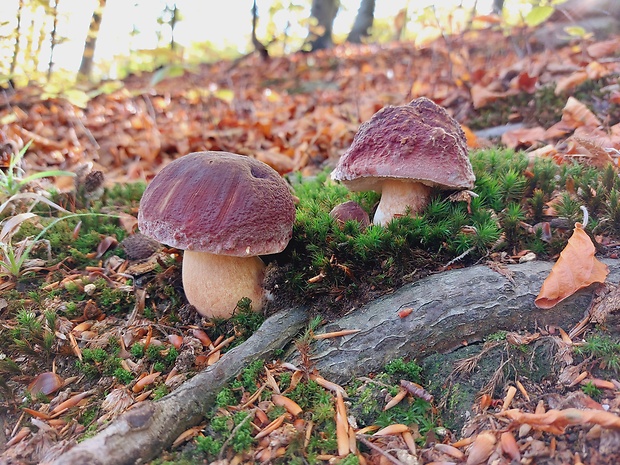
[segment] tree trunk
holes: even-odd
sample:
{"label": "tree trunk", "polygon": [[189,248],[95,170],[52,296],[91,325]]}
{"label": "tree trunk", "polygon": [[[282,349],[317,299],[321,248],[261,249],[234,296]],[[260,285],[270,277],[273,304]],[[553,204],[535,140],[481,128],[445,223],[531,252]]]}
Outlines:
{"label": "tree trunk", "polygon": [[[568,331],[583,318],[592,296],[592,287],[565,300],[551,309],[541,310],[534,305],[534,301],[553,264],[549,262],[536,261],[507,267],[513,276],[511,280],[483,265],[440,273],[403,287],[394,293],[369,303],[324,328],[325,332],[347,329],[361,329],[358,333],[348,336],[322,340],[313,345],[312,359],[319,373],[325,378],[338,383],[343,383],[356,376],[382,370],[386,363],[396,358],[422,359],[431,354],[451,351],[465,344],[475,343],[500,330],[513,331],[532,331],[551,325]],[[617,260],[604,260],[611,270],[606,282],[617,283],[620,277],[620,265]]]}
{"label": "tree trunk", "polygon": [[53,71],[54,61],[53,62],[55,48],[57,44],[56,35],[57,37],[58,13],[58,8],[59,0],[51,0],[51,4],[50,6],[52,10],[53,20],[52,29],[50,37],[50,58],[48,64],[47,77],[48,82]]}
{"label": "tree trunk", "polygon": [[289,311],[281,312],[267,319],[263,324],[247,341],[226,353],[220,361],[198,374],[173,392],[158,401],[140,403],[123,414],[97,435],[82,442],[55,459],[52,465],[127,465],[146,462],[154,458],[167,447],[185,430],[199,423],[213,406],[217,393],[249,364],[258,359],[264,359],[273,355],[274,350],[281,348],[293,338],[306,324],[309,318],[309,313],[301,308]]}
{"label": "tree trunk", "polygon": [[258,18],[258,11],[257,7],[256,0],[254,0],[252,10],[252,32],[251,36],[253,45],[256,51],[260,54],[263,59],[269,59],[269,53],[265,45],[261,43],[258,39],[256,34],[256,30]]}
{"label": "tree trunk", "polygon": [[175,28],[177,24],[179,17],[179,13],[178,8],[176,2],[174,2],[172,8],[170,8],[171,19],[170,20],[171,37],[170,46],[170,50],[174,51],[176,48],[176,43],[174,38]]}
{"label": "tree trunk", "polygon": [[333,47],[333,41],[332,34],[334,21],[339,9],[339,0],[313,0],[311,10],[311,16],[317,20],[316,26],[311,26],[309,32],[308,40],[312,51],[329,48]]}
{"label": "tree trunk", "polygon": [[14,34],[15,38],[12,61],[11,62],[9,74],[12,76],[14,74],[16,67],[20,50],[20,33],[22,13],[24,4],[24,0],[19,0],[17,15],[17,22]]}
{"label": "tree trunk", "polygon": [[107,0],[98,0],[98,4],[93,13],[91,19],[80,66],[78,73],[79,78],[89,79],[92,73],[93,59],[104,8]]}
{"label": "tree trunk", "polygon": [[501,15],[503,11],[504,1],[505,0],[493,0],[493,5],[492,9],[493,13],[498,14],[496,15]]}
{"label": "tree trunk", "polygon": [[363,37],[367,37],[369,34],[369,30],[372,26],[374,20],[375,0],[361,0],[360,6],[357,13],[353,26],[347,38],[347,42],[357,43],[361,43]]}

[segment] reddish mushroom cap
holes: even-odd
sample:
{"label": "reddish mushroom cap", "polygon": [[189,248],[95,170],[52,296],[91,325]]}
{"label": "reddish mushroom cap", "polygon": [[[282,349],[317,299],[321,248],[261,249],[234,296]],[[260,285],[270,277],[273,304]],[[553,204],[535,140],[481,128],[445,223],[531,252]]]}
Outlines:
{"label": "reddish mushroom cap", "polygon": [[267,165],[253,158],[226,152],[209,152],[190,153],[175,160],[161,170],[148,186],[140,202],[138,221],[141,232],[165,244],[181,249],[235,256],[249,256],[276,253],[283,250],[291,238],[295,212],[294,202],[287,184],[277,172]]}
{"label": "reddish mushroom cap", "polygon": [[437,186],[449,189],[473,189],[475,177],[469,160],[466,137],[458,122],[451,117],[445,109],[426,98],[422,97],[402,106],[388,106],[375,113],[371,119],[361,125],[349,149],[342,155],[336,168],[332,173],[332,179],[343,182],[349,189],[356,191],[367,190],[381,191],[381,178],[409,180],[416,180],[429,186]]}
{"label": "reddish mushroom cap", "polygon": [[330,211],[329,215],[336,220],[339,224],[344,225],[345,222],[350,220],[357,221],[363,230],[370,225],[370,221],[368,213],[355,201],[347,201],[337,205]]}

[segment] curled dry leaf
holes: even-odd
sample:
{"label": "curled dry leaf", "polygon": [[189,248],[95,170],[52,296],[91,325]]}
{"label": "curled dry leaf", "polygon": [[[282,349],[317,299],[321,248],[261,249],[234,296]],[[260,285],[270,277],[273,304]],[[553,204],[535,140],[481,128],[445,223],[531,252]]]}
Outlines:
{"label": "curled dry leaf", "polygon": [[49,413],[55,417],[61,414],[68,409],[73,407],[77,405],[81,401],[85,398],[97,392],[93,389],[94,390],[89,390],[78,394],[59,404]]}
{"label": "curled dry leaf", "polygon": [[393,424],[379,430],[372,435],[375,436],[383,436],[399,434],[409,431],[409,426],[402,424]]}
{"label": "curled dry leaf", "polygon": [[6,448],[8,448],[18,443],[28,436],[31,432],[30,428],[26,427],[22,427],[6,444]]}
{"label": "curled dry leaf", "polygon": [[596,424],[606,428],[616,429],[620,429],[620,417],[613,413],[601,410],[583,410],[575,408],[570,408],[562,410],[557,410],[553,409],[541,414],[524,413],[519,410],[515,409],[508,410],[497,415],[505,416],[518,423],[526,423],[536,429],[556,434],[563,434],[567,426],[591,424]]}
{"label": "curled dry leaf", "polygon": [[348,398],[345,391],[343,387],[337,384],[327,380],[316,374],[312,374],[308,377],[314,381],[322,387],[331,391],[338,394],[339,393],[344,398]]}
{"label": "curled dry leaf", "polygon": [[146,375],[141,378],[136,382],[132,388],[132,391],[135,393],[141,392],[144,388],[150,384],[152,384],[155,380],[161,373],[162,372],[155,372],[148,375]]}
{"label": "curled dry leaf", "polygon": [[295,402],[284,395],[274,394],[272,396],[272,400],[275,405],[284,407],[288,412],[294,416],[299,415],[303,411],[301,407]]}
{"label": "curled dry leaf", "polygon": [[401,387],[401,388],[397,394],[384,406],[383,410],[386,411],[400,403],[406,396],[408,392],[407,390]]}
{"label": "curled dry leaf", "polygon": [[457,459],[461,460],[466,456],[461,450],[451,445],[438,443],[440,444],[435,444],[434,448],[438,451],[445,454]]}
{"label": "curled dry leaf", "polygon": [[203,330],[199,329],[193,329],[192,333],[194,337],[195,337],[200,340],[200,341],[205,347],[209,347],[212,343],[211,339],[209,337]]}
{"label": "curled dry leaf", "polygon": [[39,393],[46,395],[52,394],[64,385],[64,381],[60,376],[55,373],[51,372],[43,372],[36,377],[29,385],[28,390],[34,398]]}
{"label": "curled dry leaf", "polygon": [[336,413],[335,417],[336,427],[336,432],[338,455],[342,457],[348,455],[351,450],[349,438],[349,427],[347,419],[346,410],[342,395],[339,391],[337,391],[336,404]]}
{"label": "curled dry leaf", "polygon": [[521,457],[519,447],[512,433],[508,431],[505,432],[500,435],[500,444],[503,452],[507,455],[513,460],[520,461]]}
{"label": "curled dry leaf", "polygon": [[181,346],[183,342],[183,337],[179,335],[175,334],[171,334],[167,336],[169,341],[176,349],[180,349]]}
{"label": "curled dry leaf", "polygon": [[284,421],[286,417],[286,414],[282,414],[282,415],[278,417],[274,420],[256,435],[255,438],[257,440],[267,436],[268,435],[272,432],[274,431],[281,426]]}
{"label": "curled dry leaf", "polygon": [[595,378],[587,378],[580,381],[581,384],[591,384],[600,389],[604,389],[615,390],[617,389],[615,384],[613,382],[601,379]]}
{"label": "curled dry leaf", "polygon": [[551,308],[561,301],[569,297],[579,290],[586,287],[595,282],[604,282],[609,272],[608,266],[594,257],[596,250],[592,242],[580,223],[576,223],[574,231],[565,248],[561,253],[560,257],[553,267],[549,275],[545,280],[535,301],[536,306],[543,309]]}
{"label": "curled dry leaf", "polygon": [[478,465],[486,462],[495,449],[496,439],[494,434],[490,432],[481,432],[475,439],[468,452],[468,457],[466,463],[468,465]]}
{"label": "curled dry leaf", "polygon": [[507,410],[510,405],[516,394],[517,390],[514,386],[509,386],[508,390],[505,397],[504,396],[502,410]]}

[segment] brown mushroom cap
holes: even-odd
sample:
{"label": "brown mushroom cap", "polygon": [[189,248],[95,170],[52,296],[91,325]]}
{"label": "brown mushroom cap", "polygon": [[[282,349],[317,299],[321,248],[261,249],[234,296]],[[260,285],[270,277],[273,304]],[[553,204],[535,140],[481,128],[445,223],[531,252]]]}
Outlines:
{"label": "brown mushroom cap", "polygon": [[350,220],[357,221],[362,229],[364,229],[370,225],[370,221],[368,213],[355,201],[347,201],[337,205],[330,211],[329,215],[337,221],[339,225],[343,226],[345,222]]}
{"label": "brown mushroom cap", "polygon": [[368,121],[361,125],[349,149],[342,155],[336,168],[331,175],[334,180],[341,181],[352,191],[374,190],[380,192],[382,179],[418,181],[428,186],[436,186],[447,189],[473,189],[475,177],[469,160],[466,137],[458,122],[451,117],[445,109],[424,97],[420,97],[403,106],[388,106],[379,111]]}
{"label": "brown mushroom cap", "polygon": [[283,250],[291,238],[295,212],[293,199],[287,184],[277,172],[267,165],[253,158],[226,152],[207,151],[188,154],[175,160],[161,170],[149,185],[141,199],[138,220],[141,232],[167,245],[181,249],[242,257],[277,253]]}

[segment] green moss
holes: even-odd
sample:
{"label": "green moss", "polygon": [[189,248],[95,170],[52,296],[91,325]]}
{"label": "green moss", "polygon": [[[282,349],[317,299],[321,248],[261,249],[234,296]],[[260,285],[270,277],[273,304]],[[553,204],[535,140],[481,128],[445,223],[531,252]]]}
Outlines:
{"label": "green moss", "polygon": [[385,366],[383,371],[389,375],[403,377],[411,381],[419,383],[420,381],[420,376],[422,369],[420,366],[413,361],[406,362],[401,357],[390,362]]}
{"label": "green moss", "polygon": [[216,396],[215,404],[219,408],[235,405],[239,402],[233,391],[229,388],[223,388]]}
{"label": "green moss", "polygon": [[620,342],[608,336],[596,334],[593,334],[587,338],[583,345],[575,347],[575,352],[581,355],[594,357],[598,362],[600,367],[605,370],[611,370],[616,374],[620,373]]}

